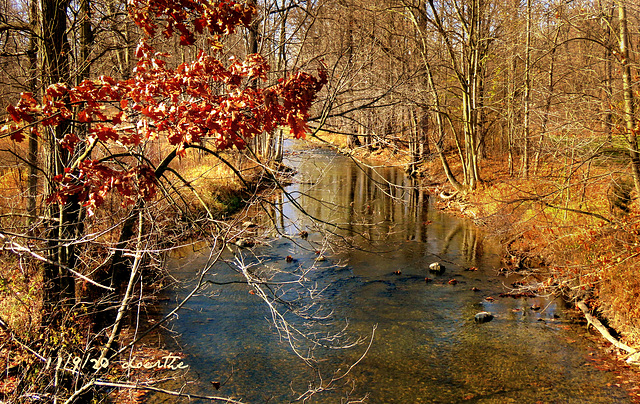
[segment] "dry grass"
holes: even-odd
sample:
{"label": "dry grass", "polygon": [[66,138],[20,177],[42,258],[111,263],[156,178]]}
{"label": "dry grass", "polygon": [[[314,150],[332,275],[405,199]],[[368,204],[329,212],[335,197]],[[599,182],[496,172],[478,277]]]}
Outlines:
{"label": "dry grass", "polygon": [[318,142],[331,145],[340,149],[344,149],[348,147],[347,140],[348,139],[347,135],[330,132],[320,130],[315,134],[316,138],[312,137],[308,137],[311,142]]}
{"label": "dry grass", "polygon": [[16,330],[21,338],[29,338],[35,336],[41,319],[40,312],[42,294],[39,286],[42,282],[40,272],[28,262],[16,260],[14,256],[4,253],[0,258],[2,265],[0,265],[0,305],[2,309],[2,317],[12,329]]}
{"label": "dry grass", "polygon": [[[41,280],[38,267],[28,260],[24,260],[9,251],[1,251],[0,256],[0,298],[1,316],[7,323],[11,327],[17,331],[21,337],[30,337],[34,335],[40,322],[41,292],[39,287]],[[26,194],[28,170],[26,166],[16,160],[11,151],[23,154],[24,145],[17,144],[7,139],[0,139],[0,227],[6,231],[23,232],[27,223],[22,215],[26,213]],[[15,241],[23,243],[24,239],[19,239]]]}
{"label": "dry grass", "polygon": [[171,179],[173,187],[181,192],[189,208],[199,211],[209,210],[217,219],[233,212],[242,205],[242,195],[246,187],[243,181],[251,182],[259,169],[257,165],[248,162],[239,158],[237,152],[225,153],[222,157],[226,161],[236,166],[241,175],[242,179],[223,161],[212,155],[193,155],[180,161],[176,161],[172,166],[179,172],[182,178],[170,174],[166,175]]}

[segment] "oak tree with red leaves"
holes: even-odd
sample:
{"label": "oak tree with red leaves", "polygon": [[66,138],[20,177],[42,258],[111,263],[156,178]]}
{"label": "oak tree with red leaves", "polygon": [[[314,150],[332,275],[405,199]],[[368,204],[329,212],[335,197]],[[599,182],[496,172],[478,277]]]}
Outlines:
{"label": "oak tree with red leaves", "polygon": [[[85,79],[75,86],[70,83],[65,18],[69,1],[47,0],[43,2],[44,33],[43,40],[45,71],[49,83],[41,98],[30,92],[22,93],[18,102],[6,108],[11,120],[2,129],[2,134],[22,143],[28,136],[37,136],[45,146],[49,229],[44,267],[44,307],[46,323],[58,322],[76,302],[75,284],[80,279],[91,287],[96,300],[104,297],[105,289],[111,293],[111,303],[122,298],[131,272],[132,260],[124,255],[125,247],[133,240],[141,210],[162,191],[158,181],[168,173],[170,163],[177,158],[188,158],[187,150],[193,147],[214,154],[232,148],[243,149],[252,138],[286,125],[297,139],[305,136],[310,109],[315,96],[327,79],[321,68],[317,77],[299,70],[271,86],[267,82],[268,63],[261,54],[249,54],[243,61],[235,57],[223,58],[223,38],[252,23],[256,10],[255,4],[225,0],[210,2],[186,0],[133,0],[128,3],[129,16],[145,34],[134,52],[137,62],[130,79],[117,79],[105,75]],[[80,275],[77,266],[76,246],[83,237],[83,220],[97,213],[109,195],[117,195],[130,212],[120,227],[119,238],[107,263],[91,276]],[[157,50],[152,44],[157,35],[168,39],[178,34],[180,46],[191,47],[199,36],[206,37],[211,48],[198,51],[195,59],[172,67],[169,54]],[[145,154],[145,143],[162,138],[173,147],[161,160],[155,162]],[[104,326],[111,324],[117,315],[112,309],[99,323]],[[94,157],[98,148],[103,151],[100,157]],[[77,130],[81,125],[86,125],[87,131]]]}

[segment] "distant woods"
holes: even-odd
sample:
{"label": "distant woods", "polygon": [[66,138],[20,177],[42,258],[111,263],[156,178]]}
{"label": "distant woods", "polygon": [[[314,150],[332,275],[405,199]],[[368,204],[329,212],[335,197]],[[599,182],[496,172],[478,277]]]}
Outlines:
{"label": "distant woods", "polygon": [[306,22],[299,31],[296,59],[324,58],[332,75],[316,120],[325,129],[347,134],[353,138],[351,146],[373,149],[384,147],[400,149],[410,154],[411,164],[418,166],[426,159],[439,158],[452,185],[459,190],[472,190],[483,179],[479,161],[486,157],[501,157],[512,176],[523,177],[539,172],[547,161],[590,158],[594,153],[615,151],[631,162],[634,179],[638,174],[637,117],[637,74],[640,7],[632,1],[519,1],[463,0],[390,1],[322,0],[305,7]]}
{"label": "distant woods", "polygon": [[[398,149],[409,154],[411,172],[426,159],[439,158],[452,185],[459,190],[472,190],[483,177],[478,161],[488,156],[506,156],[509,173],[524,177],[539,170],[545,160],[561,158],[560,154],[582,154],[613,147],[628,156],[634,178],[640,176],[640,161],[635,133],[637,125],[637,73],[640,7],[635,2],[619,0],[598,1],[482,0],[378,0],[251,1],[259,10],[248,29],[224,38],[227,55],[261,52],[271,65],[270,80],[275,81],[291,72],[322,60],[328,68],[330,82],[318,100],[312,114],[312,128],[346,135],[350,147]],[[0,57],[2,105],[17,101],[19,92],[39,90],[52,81],[72,82],[105,74],[123,78],[131,77],[135,64],[134,49],[142,33],[128,18],[126,3],[117,1],[68,3],[62,0],[33,1],[24,3],[4,2],[0,24]],[[158,47],[171,53],[172,62],[177,64],[212,46],[209,38],[199,38],[192,49],[181,47],[179,35],[166,40],[157,37]],[[283,131],[276,130],[257,138],[253,144],[257,152],[277,161],[281,158]]]}
{"label": "distant woods", "polygon": [[[37,336],[37,366],[20,365],[33,385],[20,384],[15,393],[29,398],[34,391],[69,402],[88,402],[95,385],[91,375],[41,366],[44,355],[62,357],[62,353],[102,359],[117,357],[133,306],[146,299],[144,287],[159,279],[166,251],[179,242],[201,235],[217,253],[239,236],[226,221],[224,205],[252,204],[258,193],[230,190],[234,181],[246,189],[264,178],[274,179],[282,167],[284,137],[326,133],[342,136],[350,149],[386,150],[402,155],[414,175],[426,161],[435,160],[457,195],[472,193],[484,180],[483,162],[492,159],[513,178],[550,178],[549,184],[522,198],[571,212],[586,213],[587,186],[597,175],[611,179],[606,195],[611,213],[624,217],[640,187],[638,84],[640,4],[629,0],[365,0],[249,0],[245,2],[182,0],[0,0],[0,239],[2,244],[0,276],[14,283],[0,291],[4,308],[0,323],[24,337]],[[259,295],[269,304],[284,297],[272,289]],[[256,281],[246,272],[235,274],[256,291]],[[22,339],[12,338],[16,350],[26,349]],[[591,172],[593,162],[607,169]],[[230,177],[215,177],[226,170]]]}

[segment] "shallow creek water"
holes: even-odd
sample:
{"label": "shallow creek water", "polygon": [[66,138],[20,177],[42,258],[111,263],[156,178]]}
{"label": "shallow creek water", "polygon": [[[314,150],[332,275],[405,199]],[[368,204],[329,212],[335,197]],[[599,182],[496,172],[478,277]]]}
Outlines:
{"label": "shallow creek water", "polygon": [[[348,350],[317,350],[318,367],[325,385],[333,375],[342,375],[365,351],[375,327],[375,335],[366,356],[344,377],[333,384],[334,389],[313,395],[308,402],[321,403],[365,402],[370,403],[628,403],[626,392],[613,386],[615,375],[599,371],[589,364],[591,349],[583,327],[571,324],[561,302],[542,298],[499,298],[499,294],[518,278],[499,276],[498,245],[468,221],[447,215],[433,208],[429,196],[413,188],[414,183],[399,169],[370,169],[326,149],[291,152],[286,163],[300,171],[287,190],[310,216],[328,223],[315,225],[283,196],[272,212],[283,233],[293,237],[276,237],[267,244],[241,250],[246,265],[261,261],[252,270],[268,268],[277,280],[287,279],[287,272],[306,273],[307,284],[323,291],[315,298],[336,321],[333,325],[309,325],[309,330],[329,334],[348,324],[347,336],[361,336],[364,343]],[[183,352],[188,368],[186,392],[233,397],[247,403],[288,403],[319,383],[318,373],[297,357],[273,327],[268,307],[245,284],[213,285],[192,298],[171,322],[166,336],[172,350]],[[165,296],[173,301],[185,295],[191,280],[208,260],[207,252],[182,251],[168,262],[176,278],[184,282]],[[212,269],[208,278],[222,283],[242,279],[222,262]],[[474,314],[485,309],[496,316],[490,323],[475,324]],[[310,298],[301,285],[292,285],[283,296],[290,298],[298,293],[303,301]],[[447,267],[443,275],[429,274],[428,265],[436,260]],[[148,402],[177,402],[174,397],[155,395]],[[309,324],[286,313],[294,326],[303,328]],[[333,233],[331,245],[327,244],[318,226]],[[303,229],[310,234],[305,241],[297,234]],[[219,392],[213,388],[212,382],[222,382]],[[316,261],[319,249],[326,260]],[[169,388],[180,388],[175,382],[164,385]]]}

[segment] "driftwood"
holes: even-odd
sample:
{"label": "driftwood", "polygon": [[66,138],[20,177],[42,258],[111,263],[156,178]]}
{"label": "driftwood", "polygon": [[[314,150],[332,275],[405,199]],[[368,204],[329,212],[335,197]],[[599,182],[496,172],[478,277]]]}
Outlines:
{"label": "driftwood", "polygon": [[450,200],[457,196],[459,193],[460,192],[456,191],[450,194],[446,194],[445,191],[441,191],[439,194],[439,196],[442,200],[446,200],[444,201]]}
{"label": "driftwood", "polygon": [[590,313],[588,308],[584,301],[577,302],[577,307],[582,311],[588,323],[594,327],[604,338],[617,348],[623,350],[629,354],[627,361],[629,363],[640,363],[640,352],[636,349],[625,344],[619,341],[611,335],[608,329],[595,317]]}

